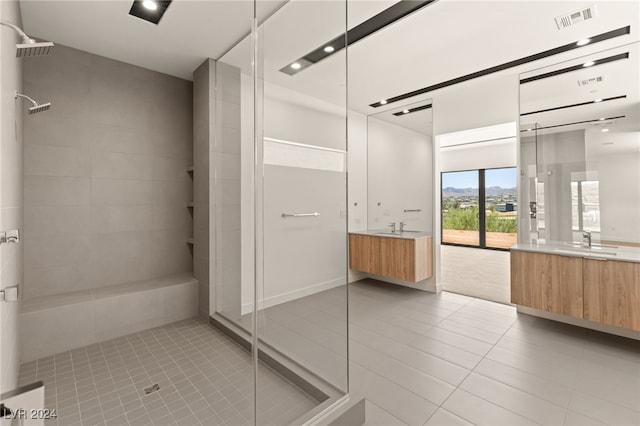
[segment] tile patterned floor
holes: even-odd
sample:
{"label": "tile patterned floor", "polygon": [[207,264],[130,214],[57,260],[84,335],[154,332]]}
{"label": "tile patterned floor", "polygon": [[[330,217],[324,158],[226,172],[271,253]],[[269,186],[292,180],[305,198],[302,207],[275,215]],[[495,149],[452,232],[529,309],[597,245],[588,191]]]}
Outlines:
{"label": "tile patterned floor", "polygon": [[[58,419],[47,421],[47,426],[134,425],[244,425],[253,423],[251,404],[252,392],[251,360],[248,353],[202,320],[193,319],[160,327],[48,357],[22,365],[19,379],[20,385],[43,379],[45,386],[45,408],[57,409]],[[270,370],[262,367],[259,374],[259,415],[262,423],[276,425],[287,424],[315,406],[317,402]],[[146,396],[143,388],[158,383],[161,390]]]}
{"label": "tile patterned floor", "polygon": [[[517,313],[514,307],[450,293],[432,294],[365,279],[350,286],[350,360],[351,390],[396,417],[395,423],[385,417],[384,424],[437,425],[635,425],[640,425],[640,342]],[[375,417],[367,416],[367,424],[380,424]]]}

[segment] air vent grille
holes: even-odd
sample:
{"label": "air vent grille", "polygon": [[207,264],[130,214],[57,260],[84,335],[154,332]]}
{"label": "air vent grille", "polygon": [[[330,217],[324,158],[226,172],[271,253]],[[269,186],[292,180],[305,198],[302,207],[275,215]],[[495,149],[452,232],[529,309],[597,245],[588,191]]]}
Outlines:
{"label": "air vent grille", "polygon": [[605,80],[605,76],[596,76],[598,77],[594,77],[586,79],[578,80],[578,85],[581,86],[585,86],[592,85],[604,82]]}
{"label": "air vent grille", "polygon": [[567,28],[579,23],[595,18],[597,15],[595,4],[587,8],[579,10],[566,15],[559,16],[555,18],[556,25],[559,30]]}

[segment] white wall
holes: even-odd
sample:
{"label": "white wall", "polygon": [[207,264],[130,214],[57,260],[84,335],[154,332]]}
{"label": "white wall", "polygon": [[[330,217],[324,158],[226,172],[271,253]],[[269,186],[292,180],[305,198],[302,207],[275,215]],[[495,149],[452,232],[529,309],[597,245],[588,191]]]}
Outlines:
{"label": "white wall", "polygon": [[[342,172],[269,165],[265,167],[264,194],[264,231],[265,283],[260,297],[267,307],[346,283],[346,246],[344,232],[347,226],[346,185],[347,174]],[[265,82],[264,117],[264,137],[332,149],[346,150],[346,109]],[[253,166],[249,153],[253,150],[252,129],[243,120],[242,127],[242,181],[241,185],[242,221],[242,305],[244,313],[251,307],[253,298],[253,194],[251,186],[251,170]],[[357,156],[349,156],[347,162],[353,165],[357,173],[349,177],[349,185],[358,195],[350,200],[349,211],[354,217],[348,226],[366,227],[366,118],[354,113],[348,116],[354,125],[350,127],[349,142]],[[283,211],[302,212],[319,211],[319,218],[295,218],[285,219],[279,216]],[[242,75],[242,106],[251,105],[250,78]],[[243,117],[252,112],[242,109]],[[358,206],[352,205],[357,200]]]}
{"label": "white wall", "polygon": [[640,243],[640,152],[622,153],[598,157],[597,166],[597,174],[599,181],[599,188],[601,240]]}
{"label": "white wall", "polygon": [[[15,57],[16,44],[20,39],[14,31],[2,25],[0,29],[0,180],[0,231],[18,228],[22,230],[23,199],[22,192],[22,120],[23,112],[26,107],[23,102],[14,100],[14,94],[16,90],[22,91],[22,60]],[[0,302],[0,393],[16,389],[20,363],[18,325],[19,311],[19,302]],[[22,243],[17,244],[4,244],[0,246],[0,287],[4,289],[22,282]],[[0,19],[21,25],[20,9],[17,1],[0,1]]]}
{"label": "white wall", "polygon": [[[368,221],[370,229],[380,229],[387,228],[390,222],[396,223],[405,222],[408,229],[429,232],[433,230],[432,219],[433,215],[432,194],[432,138],[411,130],[374,118],[368,117],[368,186],[369,190]],[[420,212],[404,212],[405,209],[420,209]]]}

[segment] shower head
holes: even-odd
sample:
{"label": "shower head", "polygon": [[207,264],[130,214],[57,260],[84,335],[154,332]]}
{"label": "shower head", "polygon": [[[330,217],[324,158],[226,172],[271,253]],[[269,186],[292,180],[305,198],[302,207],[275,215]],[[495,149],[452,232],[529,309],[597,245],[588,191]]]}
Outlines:
{"label": "shower head", "polygon": [[51,42],[36,42],[32,39],[30,43],[17,44],[16,57],[20,57],[41,56],[49,55],[51,51],[55,44]]}
{"label": "shower head", "polygon": [[45,111],[49,110],[51,106],[51,102],[49,102],[42,104],[33,106],[28,109],[28,114],[34,114]]}
{"label": "shower head", "polygon": [[55,43],[50,42],[37,42],[28,36],[24,31],[14,24],[0,20],[0,24],[11,28],[19,34],[22,39],[22,44],[17,44],[16,57],[21,57],[40,56],[49,55]]}
{"label": "shower head", "polygon": [[41,104],[38,104],[35,100],[30,97],[26,95],[20,94],[16,92],[15,95],[15,99],[21,98],[26,99],[34,105],[28,109],[28,114],[30,115],[49,110],[51,106],[51,103],[49,102]]}

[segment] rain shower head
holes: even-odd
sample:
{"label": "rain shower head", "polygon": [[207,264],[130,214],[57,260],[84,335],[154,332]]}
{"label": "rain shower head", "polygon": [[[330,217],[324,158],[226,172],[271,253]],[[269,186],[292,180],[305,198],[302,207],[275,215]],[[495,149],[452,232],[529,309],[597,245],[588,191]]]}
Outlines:
{"label": "rain shower head", "polygon": [[51,42],[37,42],[30,40],[33,42],[21,44],[17,44],[16,57],[20,57],[41,56],[49,55],[51,51],[55,44]]}
{"label": "rain shower head", "polygon": [[37,42],[28,36],[24,31],[14,24],[0,20],[0,24],[11,28],[21,36],[23,43],[17,45],[16,57],[25,57],[49,55],[55,43],[50,42]]}
{"label": "rain shower head", "polygon": [[51,102],[47,102],[47,103],[36,105],[28,109],[28,114],[34,114],[45,111],[49,110],[51,106]]}
{"label": "rain shower head", "polygon": [[30,97],[26,95],[15,92],[15,99],[21,98],[26,99],[34,105],[28,109],[28,114],[30,115],[49,110],[51,106],[51,103],[49,102],[41,104],[38,104],[35,100]]}

